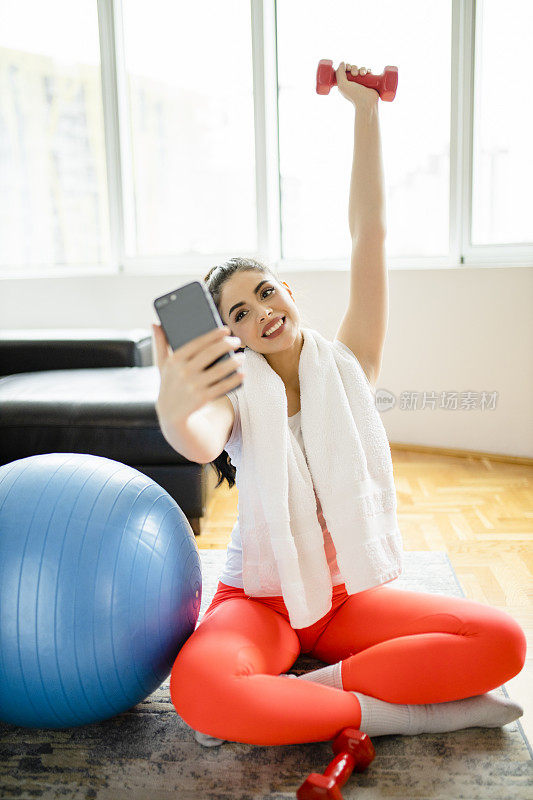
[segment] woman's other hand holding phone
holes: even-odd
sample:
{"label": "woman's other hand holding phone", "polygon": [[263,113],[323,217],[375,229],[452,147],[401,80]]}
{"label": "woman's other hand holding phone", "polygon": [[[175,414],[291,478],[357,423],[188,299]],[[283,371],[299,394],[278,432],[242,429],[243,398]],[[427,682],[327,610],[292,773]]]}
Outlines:
{"label": "woman's other hand holding phone", "polygon": [[[156,410],[160,421],[176,424],[184,423],[194,412],[242,384],[244,354],[234,352],[241,344],[240,338],[229,336],[230,332],[226,326],[214,329],[201,336],[195,338],[173,351],[169,344],[162,326],[153,324],[153,351],[161,379],[159,394],[156,404]],[[232,355],[207,369],[216,359],[229,351]]]}

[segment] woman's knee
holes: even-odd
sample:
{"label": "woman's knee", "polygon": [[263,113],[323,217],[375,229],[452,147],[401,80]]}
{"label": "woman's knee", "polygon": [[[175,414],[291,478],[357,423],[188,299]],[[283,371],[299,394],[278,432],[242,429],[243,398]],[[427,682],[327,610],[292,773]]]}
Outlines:
{"label": "woman's knee", "polygon": [[517,621],[510,615],[507,612],[503,612],[505,618],[502,623],[502,647],[505,651],[506,658],[506,662],[509,673],[505,680],[509,680],[520,672],[523,668],[525,663],[527,647],[527,639],[524,631]]}
{"label": "woman's knee", "polygon": [[[277,675],[291,666],[298,654],[299,640],[290,626],[279,614],[265,607],[253,608],[250,603],[232,610],[228,604],[224,610],[223,603],[205,624],[199,625],[182,647],[173,664],[170,681],[170,694],[173,705],[182,718],[193,728],[203,725],[205,731],[206,720],[218,719],[222,701],[231,697],[237,703],[239,695],[239,678],[262,673]],[[235,618],[235,610],[240,612]]]}
{"label": "woman's knee", "polygon": [[222,642],[215,630],[208,638],[200,634],[205,632],[198,627],[182,647],[173,664],[170,679],[170,696],[175,709],[185,722],[195,729],[203,725],[210,714],[210,709],[216,709],[216,699],[224,690],[224,682],[229,680],[233,674],[233,661],[226,642]]}
{"label": "woman's knee", "polygon": [[488,615],[484,615],[481,625],[488,651],[488,657],[492,659],[493,667],[499,672],[499,685],[512,678],[521,671],[525,663],[527,644],[525,633],[517,621],[508,613],[502,609],[491,607]]}

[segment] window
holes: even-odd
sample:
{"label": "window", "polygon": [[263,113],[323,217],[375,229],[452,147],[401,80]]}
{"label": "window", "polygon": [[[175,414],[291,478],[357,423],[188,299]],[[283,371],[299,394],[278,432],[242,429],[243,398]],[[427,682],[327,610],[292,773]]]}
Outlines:
{"label": "window", "polygon": [[306,0],[304,14],[301,3],[277,3],[281,201],[284,259],[342,258],[345,263],[349,245],[348,206],[353,150],[355,112],[350,103],[333,88],[327,96],[316,95],[315,75],[319,58],[331,58],[335,69],[342,60],[372,69],[374,74],[380,74],[388,63],[399,66],[398,90],[393,103],[378,101],[386,188],[387,256],[446,256],[449,240],[450,133],[450,84],[452,4],[447,0],[410,0],[409,4],[388,0],[373,3],[338,0],[324,13],[323,0]]}
{"label": "window", "polygon": [[0,265],[3,271],[21,274],[21,268],[55,265],[74,268],[86,264],[96,265],[110,262],[109,220],[101,87],[97,4],[91,0],[51,0],[41,3],[30,0],[2,0],[3,12],[0,28]]}
{"label": "window", "polygon": [[399,67],[399,84],[394,103],[379,102],[386,190],[387,258],[391,267],[440,267],[531,264],[533,260],[533,150],[533,107],[527,94],[528,57],[533,18],[532,0],[510,0],[505,7],[494,0],[377,0],[371,3],[356,0],[238,0],[153,0],[149,6],[140,0],[3,0],[0,27],[0,274],[5,275],[82,271],[160,271],[204,274],[208,267],[232,255],[252,255],[280,269],[348,269],[350,248],[348,213],[355,113],[335,87],[328,96],[316,95],[315,77],[319,58],[354,61],[380,73],[388,63]]}
{"label": "window", "polygon": [[495,0],[483,0],[477,7],[476,85],[474,94],[475,100],[472,220],[472,245],[533,242],[533,204],[531,187],[533,183],[533,108],[530,89],[527,85],[530,68],[529,58],[533,27],[533,3],[529,0],[509,0],[505,6]]}
{"label": "window", "polygon": [[152,0],[148,14],[145,0],[129,0],[123,4],[124,48],[129,104],[132,163],[123,165],[133,173],[135,217],[132,240],[126,242],[126,256],[131,257],[212,254],[226,252],[256,251],[257,245],[254,124],[250,5],[242,0],[205,0],[201,3],[169,2],[165,0]]}

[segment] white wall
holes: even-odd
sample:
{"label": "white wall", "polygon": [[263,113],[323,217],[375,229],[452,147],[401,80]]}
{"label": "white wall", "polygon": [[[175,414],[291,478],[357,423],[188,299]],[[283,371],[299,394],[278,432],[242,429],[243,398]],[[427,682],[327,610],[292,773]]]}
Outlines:
{"label": "white wall", "polygon": [[[533,269],[528,267],[506,268],[463,268],[459,269],[389,270],[389,323],[382,368],[376,388],[394,393],[397,404],[390,410],[379,409],[390,441],[533,457],[532,399],[533,395]],[[2,328],[147,328],[157,320],[151,301],[158,296],[201,275],[102,275],[37,279],[0,279],[0,324]],[[291,286],[305,327],[314,327],[327,338],[332,339],[344,313],[349,283],[349,271],[282,273],[281,277]],[[422,392],[498,392],[495,410],[444,410],[427,408],[421,410]],[[401,392],[420,392],[415,410],[399,410]]]}

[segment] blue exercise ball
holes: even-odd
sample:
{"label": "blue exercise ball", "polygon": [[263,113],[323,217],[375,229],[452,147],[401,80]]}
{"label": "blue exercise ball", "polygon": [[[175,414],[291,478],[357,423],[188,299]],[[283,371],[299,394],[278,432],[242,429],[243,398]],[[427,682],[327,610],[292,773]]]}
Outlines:
{"label": "blue exercise ball", "polygon": [[76,453],[51,453],[24,458],[0,467],[0,719],[7,723],[34,728],[68,728],[109,719],[142,701],[166,679],[181,648],[195,629],[201,604],[201,564],[196,540],[184,512],[165,490],[138,470],[108,458]]}

